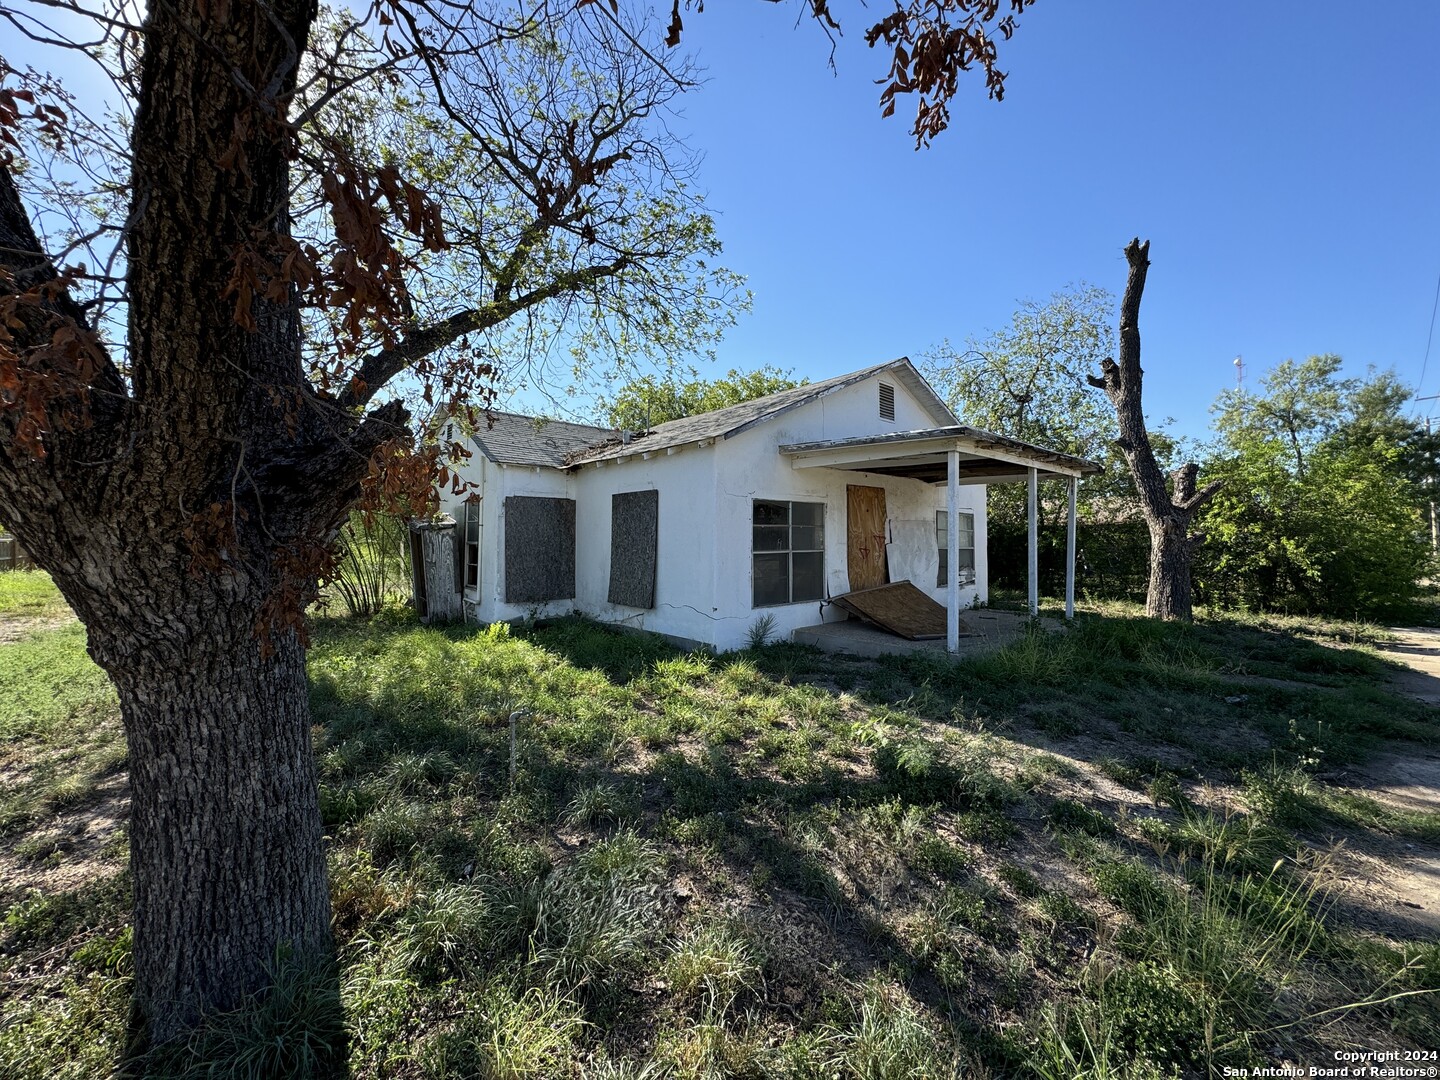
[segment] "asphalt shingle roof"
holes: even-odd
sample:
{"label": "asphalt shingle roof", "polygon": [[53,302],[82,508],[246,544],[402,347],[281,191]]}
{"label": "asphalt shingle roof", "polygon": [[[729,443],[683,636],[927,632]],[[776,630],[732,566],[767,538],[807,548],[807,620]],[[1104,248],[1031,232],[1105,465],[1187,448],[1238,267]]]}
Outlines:
{"label": "asphalt shingle roof", "polygon": [[483,414],[472,438],[481,451],[491,460],[501,464],[563,468],[568,457],[586,448],[620,436],[617,430],[562,421],[539,419],[515,414],[491,411],[486,418]]}
{"label": "asphalt shingle roof", "polygon": [[915,370],[908,359],[902,358],[843,375],[790,389],[724,408],[659,424],[649,431],[636,433],[625,443],[620,430],[492,411],[472,436],[480,451],[499,464],[558,468],[692,444],[701,440],[722,438],[829,393],[887,371],[917,394],[936,417],[954,421],[953,414]]}
{"label": "asphalt shingle roof", "polygon": [[627,443],[622,443],[618,432],[612,432],[605,444],[577,451],[569,459],[569,464],[578,464],[690,444],[703,439],[720,438],[830,392],[856,383],[887,370],[892,370],[921,394],[933,399],[932,407],[939,414],[954,420],[948,409],[919,377],[907,359],[901,358],[848,374],[778,392],[767,396],[720,409],[659,424],[647,432],[638,433]]}

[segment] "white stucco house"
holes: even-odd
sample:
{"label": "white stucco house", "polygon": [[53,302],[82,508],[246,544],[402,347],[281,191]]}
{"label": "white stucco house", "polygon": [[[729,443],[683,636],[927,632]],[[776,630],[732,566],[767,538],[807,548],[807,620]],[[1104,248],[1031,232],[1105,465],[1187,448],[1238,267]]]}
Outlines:
{"label": "white stucco house", "polygon": [[757,620],[770,616],[774,635],[783,638],[798,628],[847,617],[831,598],[890,581],[908,580],[949,610],[952,648],[960,609],[987,600],[986,486],[1059,477],[1074,483],[1098,465],[964,425],[904,358],[635,433],[492,412],[472,435],[474,455],[454,468],[469,489],[460,496],[442,490],[440,524],[451,542],[432,534],[431,549],[454,553],[436,561],[417,558],[416,595],[423,614],[442,614],[481,623],[578,613],[599,621],[658,633],[683,643],[722,651],[742,646]]}

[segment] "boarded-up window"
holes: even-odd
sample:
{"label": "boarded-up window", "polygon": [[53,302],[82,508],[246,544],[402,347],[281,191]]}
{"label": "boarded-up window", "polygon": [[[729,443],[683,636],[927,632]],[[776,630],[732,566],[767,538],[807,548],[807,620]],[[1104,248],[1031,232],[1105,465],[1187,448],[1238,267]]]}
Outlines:
{"label": "boarded-up window", "polygon": [[505,599],[507,603],[530,603],[575,598],[576,532],[574,500],[560,498],[512,496],[505,499]]}
{"label": "boarded-up window", "polygon": [[654,607],[658,543],[658,491],[653,489],[612,494],[612,523],[611,560],[608,597],[610,603],[632,607],[648,609]]}

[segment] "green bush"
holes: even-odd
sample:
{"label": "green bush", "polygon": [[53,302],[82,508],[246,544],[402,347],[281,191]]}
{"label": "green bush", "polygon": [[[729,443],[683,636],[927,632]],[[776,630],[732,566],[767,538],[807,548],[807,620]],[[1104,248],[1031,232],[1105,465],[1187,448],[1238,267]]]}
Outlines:
{"label": "green bush", "polygon": [[1310,455],[1304,473],[1295,471],[1288,448],[1277,440],[1245,443],[1237,453],[1215,464],[1210,474],[1227,483],[1205,511],[1200,524],[1211,540],[1202,548],[1195,572],[1198,599],[1215,606],[1302,613],[1319,613],[1348,618],[1380,616],[1402,610],[1422,593],[1420,583],[1432,565],[1428,541],[1416,510],[1414,487],[1399,469],[1399,448],[1380,442],[1366,446],[1322,446]]}

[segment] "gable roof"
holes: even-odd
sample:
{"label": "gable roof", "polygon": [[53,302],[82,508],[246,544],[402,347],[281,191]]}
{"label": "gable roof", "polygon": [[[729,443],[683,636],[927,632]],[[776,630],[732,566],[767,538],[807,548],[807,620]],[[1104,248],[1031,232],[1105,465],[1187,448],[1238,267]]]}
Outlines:
{"label": "gable roof", "polygon": [[659,424],[649,431],[635,434],[628,442],[621,442],[620,432],[609,432],[602,444],[578,450],[567,459],[567,464],[575,465],[692,444],[701,440],[726,438],[826,395],[884,373],[889,373],[912,393],[941,426],[957,425],[958,419],[905,357],[847,374],[786,390],[724,408]]}
{"label": "gable roof", "polygon": [[471,440],[488,459],[499,464],[561,468],[565,466],[567,457],[587,448],[619,437],[619,432],[612,429],[555,420],[547,420],[491,410],[481,421]]}

